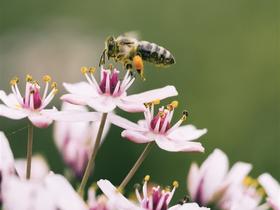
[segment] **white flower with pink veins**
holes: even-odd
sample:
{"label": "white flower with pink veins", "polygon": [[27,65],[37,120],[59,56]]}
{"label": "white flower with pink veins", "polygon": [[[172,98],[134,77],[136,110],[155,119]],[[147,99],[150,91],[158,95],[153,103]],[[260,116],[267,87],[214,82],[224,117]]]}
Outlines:
{"label": "white flower with pink veins", "polygon": [[175,190],[178,186],[178,182],[174,182],[172,191],[161,190],[160,186],[156,187],[153,187],[150,194],[148,191],[147,183],[149,179],[149,176],[145,176],[145,182],[144,182],[142,195],[140,194],[139,189],[136,189],[136,195],[138,202],[136,203],[127,199],[112,185],[110,181],[106,180],[99,180],[97,183],[99,187],[116,209],[117,210],[175,210],[209,210],[208,208],[200,207],[195,203],[189,203],[179,204],[169,207],[170,202],[174,194]]}
{"label": "white flower with pink veins", "polygon": [[240,162],[235,163],[229,171],[229,162],[227,156],[220,149],[216,149],[212,154],[210,154],[200,167],[195,163],[192,164],[187,179],[188,189],[192,200],[202,205],[206,205],[213,204],[219,207],[219,209],[226,210],[257,210],[266,209],[266,206],[259,206],[262,199],[262,194],[259,193],[259,190],[255,180],[247,176],[252,168],[251,164]]}
{"label": "white flower with pink veins", "polygon": [[[23,118],[28,117],[32,124],[36,126],[41,128],[46,127],[52,123],[52,119],[46,115],[47,112],[56,111],[55,109],[49,110],[45,109],[48,104],[50,103],[57,91],[56,83],[50,84],[51,80],[50,76],[47,75],[43,77],[44,82],[45,80],[46,86],[43,94],[41,97],[40,91],[40,87],[38,83],[32,79],[31,75],[27,75],[26,80],[25,94],[22,96],[19,90],[18,85],[19,80],[17,77],[10,82],[12,90],[12,93],[8,95],[3,91],[0,91],[0,100],[2,100],[4,104],[0,104],[0,115],[5,117],[18,120]],[[51,91],[48,93],[49,86],[51,86]]]}
{"label": "white flower with pink veins", "polygon": [[280,185],[270,174],[266,173],[264,174],[262,174],[258,179],[260,183],[264,189],[268,197],[267,200],[268,203],[273,210],[280,210]]}
{"label": "white flower with pink veins", "polygon": [[101,79],[99,83],[96,80],[94,76],[95,68],[82,67],[81,71],[85,76],[88,82],[81,82],[74,84],[64,83],[64,86],[69,93],[62,96],[61,99],[70,103],[78,105],[87,105],[99,112],[107,113],[113,111],[117,107],[125,111],[132,112],[141,112],[145,110],[145,106],[143,104],[146,102],[152,101],[156,99],[163,99],[168,97],[175,96],[178,94],[174,86],[166,86],[166,87],[148,91],[138,94],[128,96],[127,91],[133,83],[135,79],[133,76],[131,76],[129,71],[127,71],[122,81],[119,77],[120,72],[116,69],[111,70],[107,70],[101,67]]}
{"label": "white flower with pink veins", "polygon": [[208,129],[198,129],[192,125],[181,125],[187,118],[188,113],[184,110],[183,115],[172,127],[171,123],[174,113],[174,109],[178,106],[178,102],[174,101],[166,107],[161,107],[156,115],[154,115],[154,104],[158,104],[159,100],[146,104],[146,109],[144,113],[145,119],[138,121],[138,124],[132,122],[126,119],[116,115],[112,114],[110,115],[110,119],[112,123],[120,127],[125,129],[121,135],[126,138],[136,143],[149,143],[154,141],[162,149],[172,152],[203,152],[204,150],[203,146],[198,142],[194,142],[193,140],[197,139],[206,133]]}

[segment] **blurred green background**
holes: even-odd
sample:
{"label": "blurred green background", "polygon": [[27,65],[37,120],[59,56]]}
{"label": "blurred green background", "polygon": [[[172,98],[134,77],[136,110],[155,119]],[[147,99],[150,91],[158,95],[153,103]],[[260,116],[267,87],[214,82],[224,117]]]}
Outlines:
{"label": "blurred green background", "polygon": [[[209,133],[200,139],[206,149],[205,154],[169,153],[155,147],[129,186],[141,181],[145,174],[150,174],[153,181],[167,186],[175,179],[180,181],[181,186],[176,194],[176,200],[186,193],[185,180],[191,161],[201,162],[215,148],[220,148],[228,154],[232,163],[239,160],[254,163],[253,176],[257,176],[266,170],[280,181],[280,126],[279,47],[279,37],[280,5],[278,0],[219,0],[135,1],[126,0],[120,1],[37,1],[33,0],[17,1],[1,1],[0,16],[0,88],[10,92],[9,81],[15,74],[23,77],[27,72],[38,78],[48,72],[60,85],[60,92],[55,103],[60,108],[59,96],[65,92],[61,86],[62,81],[77,82],[84,79],[78,70],[85,65],[97,65],[104,43],[104,39],[109,35],[118,35],[127,31],[136,30],[140,32],[144,40],[155,42],[168,48],[176,57],[177,64],[165,70],[157,69],[151,65],[146,65],[146,82],[137,81],[130,91],[134,93],[171,84],[176,86],[179,92],[180,105],[175,117],[179,118],[182,110],[187,107],[191,114],[189,122],[201,128],[208,127]],[[97,164],[93,180],[108,178],[115,184],[119,184],[145,146],[131,143],[118,137],[122,129],[113,126],[97,157]],[[62,161],[53,143],[52,127],[35,131],[35,151],[44,154],[47,158],[52,170],[59,173],[63,172]],[[8,136],[16,157],[25,156],[26,130],[16,133],[12,132],[25,126],[27,121],[13,121],[1,118],[0,123],[1,128]],[[141,114],[129,114],[118,112],[134,121],[140,118]]]}

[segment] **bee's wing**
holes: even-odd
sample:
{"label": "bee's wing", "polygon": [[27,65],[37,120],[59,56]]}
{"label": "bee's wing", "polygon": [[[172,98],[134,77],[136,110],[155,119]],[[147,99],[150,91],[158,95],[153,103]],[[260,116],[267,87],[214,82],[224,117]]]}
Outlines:
{"label": "bee's wing", "polygon": [[138,31],[129,31],[124,33],[120,36],[133,38],[139,40],[140,40],[141,36],[140,37],[140,32]]}

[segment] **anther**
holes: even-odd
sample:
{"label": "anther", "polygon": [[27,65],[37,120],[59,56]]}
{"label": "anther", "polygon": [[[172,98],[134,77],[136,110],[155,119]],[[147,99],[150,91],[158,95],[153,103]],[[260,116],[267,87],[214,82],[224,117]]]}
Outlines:
{"label": "anther", "polygon": [[26,81],[28,82],[32,82],[33,79],[31,75],[27,74],[26,77]]}
{"label": "anther", "polygon": [[81,71],[82,74],[85,74],[89,72],[88,68],[86,67],[81,67],[80,71]]}
{"label": "anther", "polygon": [[43,81],[45,82],[49,82],[53,79],[48,75],[44,75],[43,77]]}
{"label": "anther", "polygon": [[15,85],[18,83],[19,83],[19,79],[20,78],[16,77],[14,78],[10,81],[10,85],[14,86]]}
{"label": "anther", "polygon": [[57,83],[56,82],[52,82],[51,87],[51,88],[56,89],[57,89]]}
{"label": "anther", "polygon": [[113,70],[113,65],[111,64],[109,64],[109,69],[112,70]]}
{"label": "anther", "polygon": [[138,183],[134,185],[134,189],[140,189],[141,187],[142,186]]}
{"label": "anther", "polygon": [[160,104],[160,99],[157,99],[151,102],[153,105],[157,105]]}
{"label": "anther", "polygon": [[96,70],[96,68],[94,67],[90,67],[88,71],[90,72],[88,73],[94,74]]}
{"label": "anther", "polygon": [[172,110],[173,110],[178,107],[179,102],[177,101],[172,101],[168,106],[167,104],[167,109],[171,111]]}
{"label": "anther", "polygon": [[188,115],[189,117],[189,112],[186,110],[184,110],[182,114],[183,114],[182,118],[180,119],[184,121],[187,120]]}
{"label": "anther", "polygon": [[148,182],[150,179],[150,175],[146,175],[144,178],[144,181]]}
{"label": "anther", "polygon": [[173,181],[173,184],[172,184],[174,188],[178,188],[179,186],[179,182],[177,181]]}

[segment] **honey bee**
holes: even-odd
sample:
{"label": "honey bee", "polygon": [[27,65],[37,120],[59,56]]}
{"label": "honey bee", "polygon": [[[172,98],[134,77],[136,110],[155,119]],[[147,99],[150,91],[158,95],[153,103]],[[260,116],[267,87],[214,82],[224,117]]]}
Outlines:
{"label": "honey bee", "polygon": [[116,62],[122,63],[125,69],[130,70],[135,69],[138,73],[143,80],[144,78],[144,66],[143,61],[151,63],[158,67],[166,67],[170,65],[175,63],[174,56],[168,50],[163,47],[151,42],[145,41],[140,41],[136,38],[132,36],[126,35],[121,35],[116,38],[112,36],[108,37],[105,42],[105,48],[102,54],[100,59],[99,66],[105,64],[105,58],[107,54],[108,61],[111,57]]}

